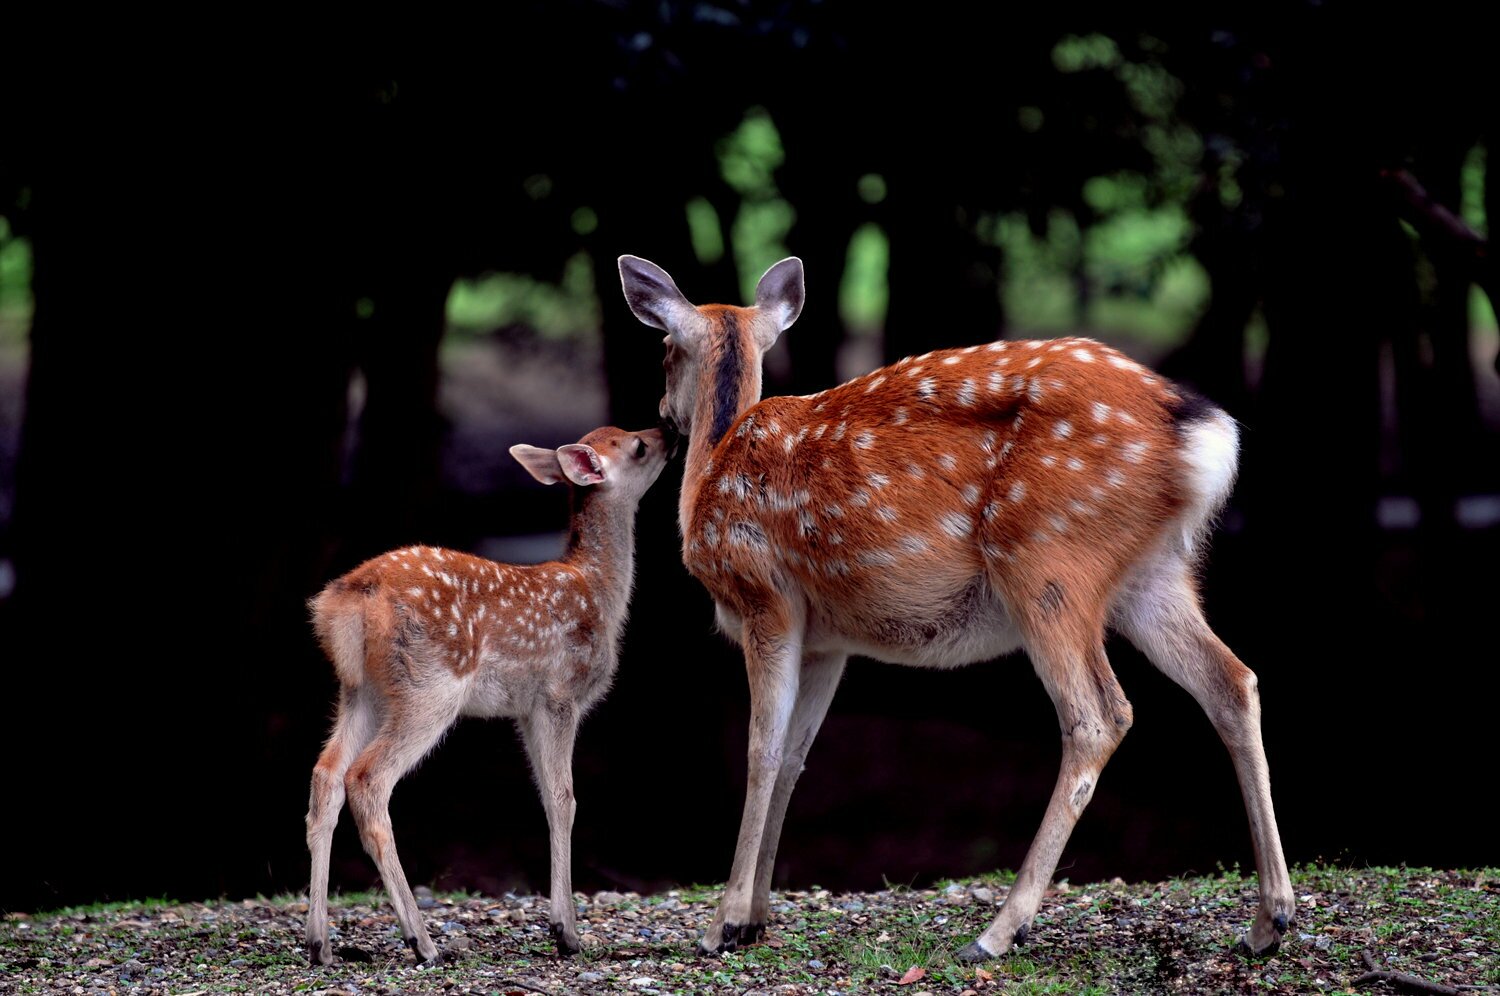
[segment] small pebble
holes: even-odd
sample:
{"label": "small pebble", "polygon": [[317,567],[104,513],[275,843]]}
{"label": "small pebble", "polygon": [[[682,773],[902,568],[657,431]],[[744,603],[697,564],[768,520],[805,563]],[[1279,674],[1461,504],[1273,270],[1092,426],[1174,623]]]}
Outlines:
{"label": "small pebble", "polygon": [[815,971],[822,970],[825,966],[823,962],[817,959],[812,959],[807,962],[808,968]]}
{"label": "small pebble", "polygon": [[593,899],[594,905],[612,905],[622,903],[625,897],[620,893],[615,891],[605,890],[594,893]]}
{"label": "small pebble", "polygon": [[579,974],[576,978],[581,983],[590,984],[599,983],[604,981],[604,975],[598,972],[590,971],[586,971]]}
{"label": "small pebble", "polygon": [[987,887],[980,886],[971,890],[971,894],[976,901],[987,904],[993,904],[995,900],[995,894],[993,890]]}

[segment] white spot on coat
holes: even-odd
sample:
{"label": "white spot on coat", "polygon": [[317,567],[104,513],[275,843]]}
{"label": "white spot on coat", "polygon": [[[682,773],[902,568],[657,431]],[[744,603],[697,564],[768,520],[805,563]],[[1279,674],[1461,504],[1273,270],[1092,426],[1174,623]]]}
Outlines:
{"label": "white spot on coat", "polygon": [[973,529],[973,520],[966,514],[959,512],[949,512],[940,517],[940,521],[943,529],[952,536],[960,539],[968,537]]}

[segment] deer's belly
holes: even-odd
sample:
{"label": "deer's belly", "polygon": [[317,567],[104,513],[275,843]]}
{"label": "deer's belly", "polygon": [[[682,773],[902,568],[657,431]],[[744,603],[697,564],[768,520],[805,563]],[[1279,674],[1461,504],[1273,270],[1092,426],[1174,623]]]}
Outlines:
{"label": "deer's belly", "polygon": [[939,668],[956,667],[1008,654],[1023,646],[1020,633],[1002,599],[979,577],[956,592],[911,591],[898,604],[889,600],[847,601],[833,610],[815,611],[809,622],[806,645],[810,651],[856,653],[890,663]]}

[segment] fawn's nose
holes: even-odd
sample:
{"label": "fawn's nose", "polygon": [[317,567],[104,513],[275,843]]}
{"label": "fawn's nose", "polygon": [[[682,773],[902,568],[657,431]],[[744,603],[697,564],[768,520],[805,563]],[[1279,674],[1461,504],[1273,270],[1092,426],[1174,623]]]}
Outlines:
{"label": "fawn's nose", "polygon": [[669,460],[676,456],[685,437],[681,434],[674,420],[669,416],[663,416],[660,421],[656,431],[660,434],[667,451],[667,456]]}

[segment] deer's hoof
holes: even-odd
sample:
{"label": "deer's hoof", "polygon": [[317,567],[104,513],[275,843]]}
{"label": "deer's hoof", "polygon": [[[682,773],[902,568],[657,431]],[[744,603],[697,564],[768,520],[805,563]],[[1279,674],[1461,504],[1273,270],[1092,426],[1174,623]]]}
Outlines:
{"label": "deer's hoof", "polygon": [[556,944],[559,955],[564,957],[575,955],[580,951],[581,947],[576,931],[571,930],[562,923],[553,922],[548,926]]}
{"label": "deer's hoof", "polygon": [[760,940],[764,933],[766,926],[762,923],[739,924],[727,923],[723,925],[720,943],[712,945],[706,941],[700,946],[705,953],[714,954],[734,951],[740,947],[752,945]]}
{"label": "deer's hoof", "polygon": [[406,938],[406,943],[416,956],[419,967],[429,968],[439,966],[442,962],[442,955],[428,939],[428,946],[433,947],[432,953],[425,956],[421,949],[421,941],[416,937]]}
{"label": "deer's hoof", "polygon": [[1289,909],[1289,904],[1275,903],[1272,908],[1274,911],[1262,909],[1249,931],[1239,937],[1237,945],[1241,952],[1253,956],[1268,956],[1274,954],[1279,948],[1283,936],[1293,920],[1293,916]]}
{"label": "deer's hoof", "polygon": [[981,946],[977,940],[966,945],[954,954],[954,960],[962,964],[975,964],[989,961],[996,957]]}

